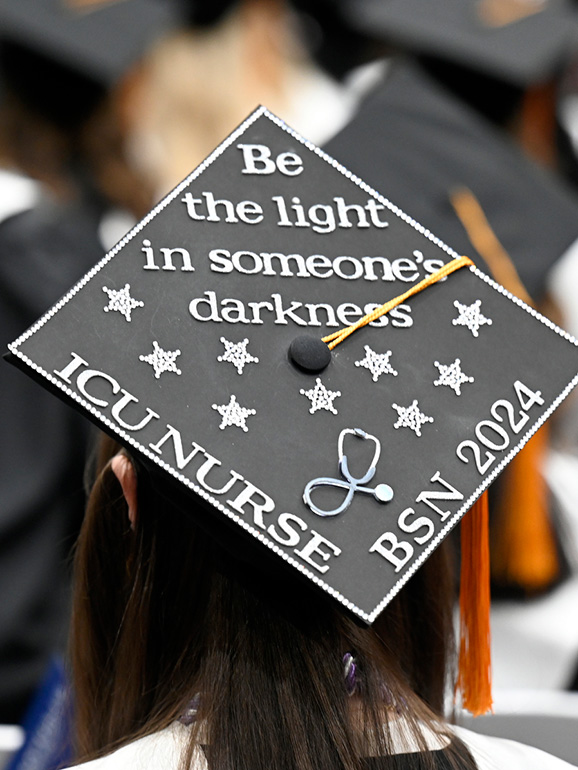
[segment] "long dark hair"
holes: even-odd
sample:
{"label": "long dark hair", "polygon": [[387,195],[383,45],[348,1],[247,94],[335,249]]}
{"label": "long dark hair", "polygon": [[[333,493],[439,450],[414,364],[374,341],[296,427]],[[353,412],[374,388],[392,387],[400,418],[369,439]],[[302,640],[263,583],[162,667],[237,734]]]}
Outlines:
{"label": "long dark hair", "polygon": [[[364,755],[387,756],[394,753],[389,725],[394,720],[417,746],[426,749],[424,730],[444,736],[443,705],[453,658],[452,610],[453,587],[443,547],[437,550],[385,610],[371,629],[361,627],[324,597],[304,594],[291,581],[275,576],[261,580],[242,565],[231,565],[233,557],[187,515],[150,491],[140,497],[136,526],[130,528],[125,501],[109,463],[119,446],[107,438],[101,446],[96,478],[76,553],[72,651],[79,758],[92,759],[137,738],[164,728],[181,716],[194,696],[199,695],[199,714],[183,756],[183,767],[188,767],[196,742],[202,742],[210,770],[359,770]],[[356,693],[351,697],[345,684],[342,658],[347,653],[354,654],[358,671]],[[475,767],[464,745],[453,739],[448,751],[453,768]],[[419,767],[434,767],[430,754],[424,750]]]}

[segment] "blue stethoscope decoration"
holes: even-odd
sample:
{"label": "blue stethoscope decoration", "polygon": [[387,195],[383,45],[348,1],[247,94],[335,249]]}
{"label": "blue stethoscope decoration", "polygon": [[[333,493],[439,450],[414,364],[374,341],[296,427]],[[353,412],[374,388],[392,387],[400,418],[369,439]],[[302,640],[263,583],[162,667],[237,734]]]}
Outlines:
{"label": "blue stethoscope decoration", "polygon": [[[372,495],[378,502],[383,503],[391,501],[394,495],[392,487],[387,484],[379,484],[374,488],[364,486],[372,480],[375,474],[381,451],[380,441],[374,436],[359,428],[348,428],[341,431],[338,440],[338,469],[343,479],[324,477],[316,478],[307,483],[303,496],[304,503],[316,514],[323,517],[332,517],[344,512],[350,505],[356,492]],[[364,476],[360,478],[353,477],[349,471],[347,458],[343,450],[344,437],[349,434],[353,435],[361,439],[373,441],[375,445],[375,451],[370,465]],[[313,503],[311,495],[313,491],[320,487],[332,487],[347,490],[346,497],[340,506],[331,510],[324,510]]]}

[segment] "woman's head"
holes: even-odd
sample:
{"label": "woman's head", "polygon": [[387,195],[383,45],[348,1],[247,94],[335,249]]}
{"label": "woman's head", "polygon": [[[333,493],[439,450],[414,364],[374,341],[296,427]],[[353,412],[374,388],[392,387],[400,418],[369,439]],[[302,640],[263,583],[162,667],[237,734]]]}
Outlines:
{"label": "woman's head", "polygon": [[[452,587],[444,549],[439,549],[385,610],[372,628],[363,628],[323,597],[280,574],[264,574],[239,561],[194,523],[193,517],[154,492],[145,473],[136,476],[132,463],[112,440],[104,439],[97,462],[96,477],[76,555],[76,584],[72,644],[80,752],[89,756],[167,725],[182,714],[193,697],[200,695],[199,719],[210,747],[209,758],[216,769],[242,754],[248,767],[266,766],[274,768],[352,767],[369,740],[388,752],[388,734],[378,728],[389,716],[403,714],[418,732],[416,719],[432,722],[441,713],[450,658]],[[344,676],[343,659],[348,652],[356,658],[355,694],[351,697]]]}

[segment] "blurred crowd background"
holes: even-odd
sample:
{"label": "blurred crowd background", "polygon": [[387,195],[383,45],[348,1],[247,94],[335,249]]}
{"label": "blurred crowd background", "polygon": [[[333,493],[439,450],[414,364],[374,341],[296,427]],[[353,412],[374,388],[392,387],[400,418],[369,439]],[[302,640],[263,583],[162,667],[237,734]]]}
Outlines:
{"label": "blurred crowd background", "polygon": [[[506,287],[578,337],[578,4],[565,0],[0,0],[0,334],[3,349],[44,312],[260,103],[333,156],[459,252],[468,255]],[[578,725],[578,663],[578,402],[570,397],[548,430],[540,430],[492,490],[492,617],[496,713],[510,708],[538,713],[550,709]],[[83,475],[94,438],[86,422],[7,365],[0,366],[0,725],[22,725],[54,660],[66,653],[70,554],[84,509]]]}

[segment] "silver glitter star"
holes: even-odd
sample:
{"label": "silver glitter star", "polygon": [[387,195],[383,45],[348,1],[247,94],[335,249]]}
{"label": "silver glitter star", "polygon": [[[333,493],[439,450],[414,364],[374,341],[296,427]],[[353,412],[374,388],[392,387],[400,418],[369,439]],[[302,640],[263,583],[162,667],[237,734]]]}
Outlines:
{"label": "silver glitter star", "polygon": [[258,363],[259,359],[253,356],[247,352],[247,346],[249,341],[246,337],[242,342],[234,343],[227,340],[221,336],[220,341],[225,345],[225,351],[223,355],[216,358],[220,362],[231,362],[235,367],[239,375],[243,373],[244,366],[248,363]]}
{"label": "silver glitter star", "polygon": [[125,318],[130,323],[132,310],[137,307],[144,307],[144,302],[133,299],[130,295],[130,284],[126,283],[122,290],[116,290],[103,287],[103,291],[109,296],[109,302],[108,306],[104,308],[104,312],[115,311],[119,311]]}
{"label": "silver glitter star", "polygon": [[474,382],[474,378],[466,375],[461,369],[461,363],[459,357],[451,364],[446,366],[437,361],[433,362],[439,371],[440,377],[434,381],[434,386],[445,385],[450,386],[459,397],[461,394],[461,385],[468,382],[470,383]]}
{"label": "silver glitter star", "polygon": [[154,377],[158,379],[165,372],[173,372],[180,376],[181,370],[177,368],[175,361],[177,357],[181,354],[181,350],[170,351],[166,351],[159,346],[157,341],[153,341],[153,353],[146,356],[139,356],[139,360],[147,363],[154,367]]}
{"label": "silver glitter star", "polygon": [[312,414],[323,409],[331,412],[334,414],[339,414],[333,405],[334,399],[341,396],[341,391],[329,391],[322,383],[320,378],[316,378],[316,383],[314,387],[308,390],[301,389],[299,393],[311,400],[311,407],[308,411]]}
{"label": "silver glitter star", "polygon": [[458,318],[452,320],[452,324],[466,326],[472,333],[473,337],[478,337],[478,330],[483,324],[492,325],[492,320],[484,316],[480,310],[481,300],[476,300],[472,305],[465,305],[456,300],[453,305],[458,309],[459,314]]}
{"label": "silver glitter star", "polygon": [[391,374],[396,377],[399,373],[390,365],[389,360],[392,353],[391,349],[382,354],[376,353],[367,345],[364,346],[366,354],[364,359],[355,362],[355,366],[360,367],[364,367],[370,371],[374,382],[378,381],[379,376],[383,374]]}
{"label": "silver glitter star", "polygon": [[235,395],[231,395],[229,403],[224,405],[212,404],[212,408],[219,412],[222,418],[219,428],[222,430],[229,426],[234,426],[239,427],[245,432],[249,431],[246,425],[246,420],[248,416],[256,414],[256,410],[242,407],[237,401]]}
{"label": "silver glitter star", "polygon": [[397,421],[394,425],[395,430],[401,427],[407,427],[414,431],[417,436],[421,436],[421,426],[426,423],[435,421],[432,417],[427,416],[419,410],[417,398],[409,407],[401,407],[394,403],[392,406],[398,413],[399,417]]}

